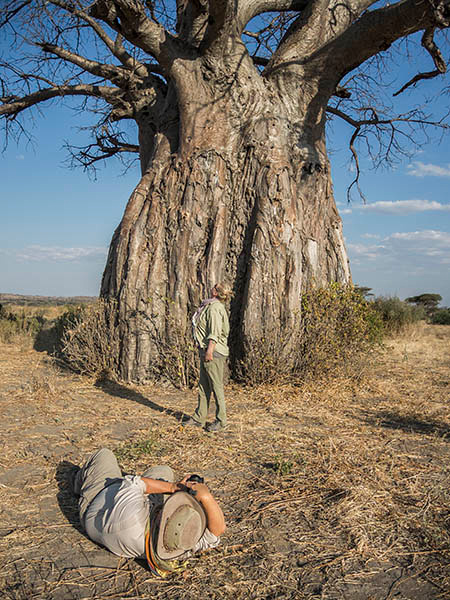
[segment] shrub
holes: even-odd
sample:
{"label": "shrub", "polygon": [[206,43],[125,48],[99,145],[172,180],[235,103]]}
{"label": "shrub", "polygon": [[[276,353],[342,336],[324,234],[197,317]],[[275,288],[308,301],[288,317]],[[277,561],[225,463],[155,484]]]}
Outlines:
{"label": "shrub", "polygon": [[16,339],[19,334],[19,330],[16,322],[5,319],[0,319],[0,341],[7,344],[12,343]]}
{"label": "shrub", "polygon": [[68,366],[74,370],[86,375],[108,377],[115,379],[119,377],[118,365],[120,346],[119,336],[115,321],[116,317],[115,302],[111,300],[101,300],[97,303],[80,307],[70,307],[58,320],[57,325],[61,333],[61,356]]}
{"label": "shrub", "polygon": [[170,342],[158,335],[153,336],[153,340],[157,348],[158,356],[156,356],[149,366],[149,377],[156,380],[164,379],[170,381],[175,387],[182,388],[191,387],[198,381],[199,371],[199,366],[198,351],[194,343],[190,330],[184,330],[179,326],[173,326],[171,330]]}
{"label": "shrub", "polygon": [[420,295],[412,297],[406,298],[405,301],[406,302],[414,304],[423,308],[428,318],[431,318],[437,309],[438,305],[442,300],[442,296],[439,294],[429,293],[425,293]]}
{"label": "shrub", "polygon": [[[156,351],[148,367],[147,378],[153,380],[166,380],[176,387],[180,388],[191,387],[198,381],[199,371],[199,364],[198,351],[192,337],[190,323],[184,327],[179,323],[175,315],[175,304],[173,300],[166,297],[157,296],[147,299],[147,303],[151,309],[147,312],[137,311],[131,315],[136,321],[136,330],[148,335]],[[160,330],[154,320],[160,310],[164,311],[166,329],[169,335],[165,336]]]}
{"label": "shrub", "polygon": [[450,308],[442,307],[444,308],[437,309],[434,313],[432,317],[431,322],[433,324],[450,325]]}
{"label": "shrub", "polygon": [[45,324],[45,320],[42,314],[30,314],[24,310],[17,313],[8,311],[0,304],[0,341],[7,343],[13,343],[19,338],[27,338],[31,341],[35,339]]}
{"label": "shrub", "polygon": [[265,335],[256,342],[247,352],[246,359],[238,362],[235,366],[235,375],[237,380],[241,383],[253,386],[258,384],[279,382],[291,375],[292,369],[283,358],[284,350],[288,341],[282,336],[280,336],[278,328],[274,326],[267,329]]}
{"label": "shrub", "polygon": [[390,335],[394,335],[401,332],[411,325],[426,318],[424,307],[410,304],[401,300],[397,297],[385,297],[379,296],[371,304],[382,320],[385,334]]}
{"label": "shrub", "polygon": [[306,293],[302,299],[302,309],[303,315],[299,350],[295,372],[303,378],[320,377],[340,367],[349,373],[358,371],[361,366],[361,359],[382,340],[382,324],[378,314],[373,309],[372,304],[363,298],[360,293],[351,286],[345,286],[338,284],[331,284],[328,288],[314,289]]}
{"label": "shrub", "polygon": [[[382,340],[382,324],[379,315],[355,288],[338,284],[333,284],[326,288],[312,289],[302,296],[302,312],[297,321],[297,330],[291,333],[288,339],[283,339],[275,327],[253,346],[246,360],[241,363],[238,375],[243,382],[253,385],[263,383],[271,383],[285,380],[301,382],[307,379],[325,377],[328,373],[344,368],[348,375],[360,371],[363,357]],[[289,356],[285,355],[288,346]]]}
{"label": "shrub", "polygon": [[[58,320],[57,324],[62,342],[60,354],[69,367],[83,374],[120,379],[119,361],[120,349],[120,333],[117,324],[117,303],[113,300],[100,300],[97,304],[69,308]],[[189,329],[181,329],[173,315],[173,302],[166,299],[164,303],[166,322],[166,326],[170,332],[170,342],[166,341],[152,321],[152,316],[143,311],[130,311],[127,316],[131,331],[137,336],[149,336],[156,348],[156,352],[147,369],[142,375],[142,380],[167,380],[177,387],[191,386],[198,378],[198,361],[197,352]]]}

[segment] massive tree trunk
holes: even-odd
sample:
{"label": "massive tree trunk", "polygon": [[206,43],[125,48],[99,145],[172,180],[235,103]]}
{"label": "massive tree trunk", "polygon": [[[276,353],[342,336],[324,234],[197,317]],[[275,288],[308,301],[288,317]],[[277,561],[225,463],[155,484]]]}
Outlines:
{"label": "massive tree trunk", "polygon": [[227,54],[227,59],[184,62],[182,75],[167,95],[168,100],[156,128],[148,126],[145,113],[140,117],[143,175],[129,201],[122,221],[114,235],[102,284],[102,295],[118,299],[122,344],[120,363],[124,380],[141,381],[148,377],[150,366],[160,351],[159,340],[175,343],[180,331],[185,331],[195,308],[214,283],[223,280],[230,282],[234,294],[230,308],[231,324],[230,347],[233,366],[270,332],[283,339],[287,362],[290,355],[291,335],[301,319],[301,295],[308,287],[324,285],[331,281],[348,282],[350,277],[340,218],[335,207],[324,138],[325,110],[330,90],[319,91],[310,73],[301,82],[290,75],[263,79],[245,53],[237,49]]}

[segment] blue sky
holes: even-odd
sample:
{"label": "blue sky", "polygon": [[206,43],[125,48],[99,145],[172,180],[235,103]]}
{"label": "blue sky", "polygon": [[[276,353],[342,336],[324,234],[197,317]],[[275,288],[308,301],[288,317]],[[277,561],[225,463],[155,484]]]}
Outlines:
{"label": "blue sky", "polygon": [[[139,177],[138,167],[122,176],[122,166],[113,160],[98,172],[98,178],[95,182],[79,169],[71,170],[63,165],[68,153],[62,148],[65,139],[87,140],[76,131],[80,124],[76,112],[53,103],[37,114],[31,128],[33,144],[24,140],[18,145],[11,141],[5,153],[0,156],[0,209],[0,292],[56,296],[97,295],[110,238],[121,218],[128,198]],[[366,199],[366,204],[354,194],[352,204],[347,203],[346,190],[354,176],[346,146],[351,131],[346,124],[333,126],[329,144],[336,202],[344,223],[344,231],[354,283],[372,288],[375,294],[405,297],[426,292],[442,294],[442,305],[450,306],[450,200],[449,196],[450,170],[449,137],[438,143],[438,137],[390,170],[371,171],[371,163],[361,156],[362,175],[361,183]],[[440,82],[433,81],[420,84],[437,103],[442,112],[449,98],[438,96]],[[413,59],[408,63],[400,63],[401,81],[406,82],[421,66]],[[399,111],[409,100],[407,91],[398,101]]]}

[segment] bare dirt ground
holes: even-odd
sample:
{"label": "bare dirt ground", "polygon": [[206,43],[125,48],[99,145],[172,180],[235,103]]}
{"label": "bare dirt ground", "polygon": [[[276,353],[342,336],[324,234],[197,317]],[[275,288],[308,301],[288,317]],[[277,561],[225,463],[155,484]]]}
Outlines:
{"label": "bare dirt ground", "polygon": [[[420,330],[390,342],[380,356],[374,357],[366,375],[357,381],[335,377],[331,382],[295,388],[288,385],[247,389],[231,385],[227,390],[230,427],[217,435],[180,427],[180,419],[195,408],[195,391],[152,386],[129,386],[95,381],[63,371],[44,353],[19,345],[0,345],[0,592],[4,599],[215,598],[362,600],[433,600],[450,598],[450,496],[449,475],[450,441],[449,393],[450,375],[450,327],[422,325]],[[223,506],[228,526],[219,548],[191,561],[186,573],[155,581],[141,562],[117,558],[88,540],[80,529],[75,500],[70,494],[69,479],[74,465],[79,465],[87,454],[101,446],[113,448],[125,472],[141,472],[152,463],[169,463],[180,477],[186,472],[202,473]]]}

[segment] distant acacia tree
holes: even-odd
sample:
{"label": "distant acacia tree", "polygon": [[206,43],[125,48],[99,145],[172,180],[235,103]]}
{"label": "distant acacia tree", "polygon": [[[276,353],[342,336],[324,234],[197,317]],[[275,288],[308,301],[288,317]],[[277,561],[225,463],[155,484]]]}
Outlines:
{"label": "distant acacia tree", "polygon": [[412,304],[423,307],[428,317],[432,317],[437,309],[438,305],[442,300],[442,296],[438,294],[425,293],[420,295],[412,297],[406,298],[405,301]]}
{"label": "distant acacia tree", "polygon": [[374,294],[372,292],[372,288],[364,286],[360,286],[356,285],[354,287],[357,292],[364,298],[366,298],[370,296],[374,296]]}
{"label": "distant acacia tree", "polygon": [[[449,0],[404,0],[397,2],[362,0],[177,0],[2,0],[0,22],[12,49],[1,58],[1,111],[8,136],[25,132],[21,114],[35,106],[46,113],[48,100],[81,97],[80,108],[98,115],[91,145],[72,150],[74,159],[89,169],[104,157],[138,155],[142,173],[112,240],[100,294],[117,300],[117,326],[121,331],[120,366],[123,379],[145,380],[150,361],[157,361],[161,340],[170,343],[189,326],[189,315],[212,283],[225,279],[232,283],[234,296],[231,306],[231,344],[234,360],[242,358],[270,331],[280,336],[288,364],[301,310],[301,293],[313,285],[351,281],[339,214],[334,201],[325,136],[327,118],[341,118],[354,129],[349,143],[359,175],[356,141],[363,140],[376,160],[404,151],[403,140],[410,142],[416,128],[446,125],[416,107],[403,114],[391,113],[375,98],[390,65],[384,61],[387,49],[398,40],[422,31],[422,45],[433,61],[433,70],[406,81],[399,92],[445,71],[445,65],[434,36],[450,24]],[[130,141],[121,125],[126,119],[137,124],[137,139]]]}

